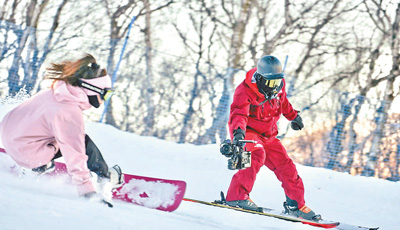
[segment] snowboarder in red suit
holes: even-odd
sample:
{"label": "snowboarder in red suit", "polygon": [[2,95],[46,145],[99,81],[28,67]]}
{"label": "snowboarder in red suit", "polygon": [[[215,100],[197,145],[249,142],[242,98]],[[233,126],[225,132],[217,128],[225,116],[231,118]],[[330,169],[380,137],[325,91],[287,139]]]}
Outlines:
{"label": "snowboarder in red suit", "polygon": [[285,87],[286,86],[281,62],[274,56],[264,56],[257,62],[257,68],[254,68],[247,72],[245,80],[236,88],[231,106],[229,122],[228,121],[231,136],[234,144],[239,140],[254,140],[258,143],[246,143],[246,149],[251,152],[251,167],[240,170],[233,176],[226,198],[228,205],[253,210],[257,210],[257,206],[250,200],[249,196],[255,182],[257,174],[262,166],[264,165],[274,172],[279,181],[281,181],[286,197],[284,204],[285,212],[306,219],[317,219],[321,218],[305,205],[304,194],[304,186],[302,181],[293,162],[289,157],[284,147],[276,137],[278,133],[277,123],[281,115],[291,121],[291,127],[295,130],[301,130],[304,126],[298,111],[294,110],[287,98]]}

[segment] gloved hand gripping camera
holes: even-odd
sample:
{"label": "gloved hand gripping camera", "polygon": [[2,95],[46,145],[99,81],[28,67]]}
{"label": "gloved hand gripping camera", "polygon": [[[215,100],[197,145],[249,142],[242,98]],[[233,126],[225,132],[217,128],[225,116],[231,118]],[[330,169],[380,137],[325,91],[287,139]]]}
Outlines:
{"label": "gloved hand gripping camera", "polygon": [[251,152],[247,151],[244,147],[245,143],[256,143],[256,141],[250,140],[238,140],[233,142],[235,143],[232,143],[230,139],[226,139],[220,146],[220,150],[221,154],[229,158],[228,161],[228,169],[233,170],[239,169],[243,169],[247,168],[251,166]]}

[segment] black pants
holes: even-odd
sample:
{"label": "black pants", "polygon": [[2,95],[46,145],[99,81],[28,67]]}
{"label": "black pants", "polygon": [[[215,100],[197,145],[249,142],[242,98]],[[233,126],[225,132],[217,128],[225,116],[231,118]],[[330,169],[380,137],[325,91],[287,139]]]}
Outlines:
{"label": "black pants", "polygon": [[[100,151],[94,143],[86,133],[85,138],[86,155],[88,156],[88,158],[87,165],[90,171],[94,172],[95,173],[100,177],[102,177],[109,178],[108,167]],[[62,157],[62,154],[60,150],[56,153],[56,154],[53,160]]]}

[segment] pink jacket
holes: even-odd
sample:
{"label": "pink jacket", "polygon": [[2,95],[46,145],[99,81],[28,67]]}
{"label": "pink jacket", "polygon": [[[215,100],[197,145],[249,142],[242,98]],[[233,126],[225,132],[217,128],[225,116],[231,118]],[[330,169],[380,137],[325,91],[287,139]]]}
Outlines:
{"label": "pink jacket", "polygon": [[56,81],[52,88],[40,92],[18,106],[7,114],[0,125],[1,140],[7,153],[20,165],[27,168],[35,168],[47,164],[54,156],[59,149],[65,160],[68,171],[72,178],[73,183],[77,186],[80,195],[95,191],[94,185],[90,179],[90,174],[87,164],[87,157],[85,149],[85,126],[82,111],[91,108],[87,95],[82,88],[72,86],[62,81]]}

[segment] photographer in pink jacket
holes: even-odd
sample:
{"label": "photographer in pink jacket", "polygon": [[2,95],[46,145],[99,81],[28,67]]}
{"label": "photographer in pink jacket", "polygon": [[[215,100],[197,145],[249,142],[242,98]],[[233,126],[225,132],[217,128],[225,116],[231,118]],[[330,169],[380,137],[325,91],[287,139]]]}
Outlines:
{"label": "photographer in pink jacket", "polygon": [[94,172],[98,177],[100,186],[110,182],[112,187],[118,187],[122,182],[122,173],[118,166],[109,169],[98,148],[85,132],[85,125],[83,117],[83,110],[87,110],[93,106],[97,108],[112,96],[111,81],[105,69],[101,69],[92,55],[88,54],[81,59],[74,61],[67,61],[57,64],[52,64],[47,70],[47,78],[55,80],[50,88],[41,91],[9,112],[4,118],[0,126],[1,140],[8,155],[19,165],[38,173],[44,173],[54,168],[54,159],[64,156],[68,172],[71,176],[73,184],[77,186],[79,195],[92,199],[97,199],[112,208],[111,203],[100,196],[96,193],[95,186],[92,181],[90,171]]}

